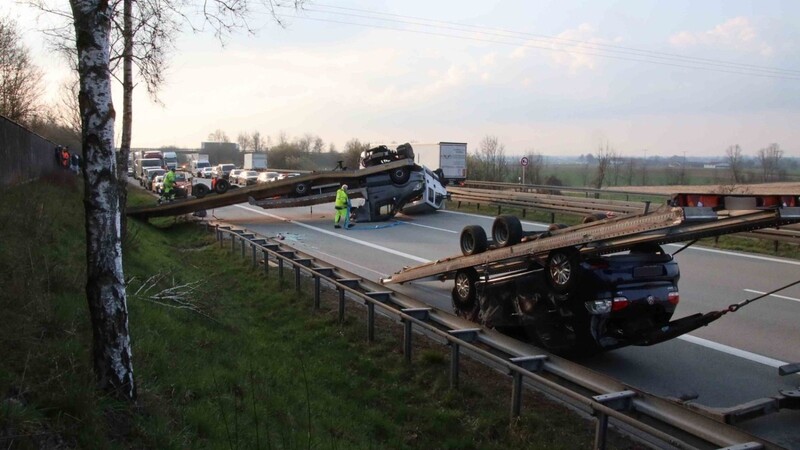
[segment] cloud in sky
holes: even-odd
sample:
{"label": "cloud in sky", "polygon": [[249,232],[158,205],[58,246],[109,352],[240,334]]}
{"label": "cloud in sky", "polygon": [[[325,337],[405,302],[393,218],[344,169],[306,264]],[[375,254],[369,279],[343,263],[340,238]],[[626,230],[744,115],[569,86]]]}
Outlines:
{"label": "cloud in sky", "polygon": [[674,47],[683,48],[697,46],[729,48],[759,52],[762,56],[771,56],[774,52],[773,48],[766,42],[759,38],[757,30],[746,17],[735,17],[708,30],[695,32],[682,31],[669,37],[669,41]]}

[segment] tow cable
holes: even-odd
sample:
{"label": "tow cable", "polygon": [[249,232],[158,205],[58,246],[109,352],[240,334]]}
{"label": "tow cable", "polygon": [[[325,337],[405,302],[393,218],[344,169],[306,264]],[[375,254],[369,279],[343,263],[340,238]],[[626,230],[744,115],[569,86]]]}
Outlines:
{"label": "tow cable", "polygon": [[647,346],[652,345],[672,339],[695,330],[712,322],[720,318],[730,312],[736,312],[743,307],[751,303],[791,287],[800,283],[800,279],[793,282],[750,299],[745,300],[741,302],[729,305],[726,309],[704,313],[698,313],[675,320],[660,328],[643,333],[635,340],[634,345]]}

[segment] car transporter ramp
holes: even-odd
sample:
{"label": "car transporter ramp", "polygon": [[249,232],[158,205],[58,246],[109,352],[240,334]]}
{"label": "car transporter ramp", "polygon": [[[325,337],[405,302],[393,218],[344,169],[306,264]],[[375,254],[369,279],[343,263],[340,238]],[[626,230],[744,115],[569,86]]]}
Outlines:
{"label": "car transporter ramp", "polygon": [[452,278],[460,269],[489,267],[533,259],[543,263],[552,251],[567,248],[575,248],[581,255],[604,254],[622,251],[641,244],[662,244],[688,241],[693,242],[697,239],[779,226],[800,222],[800,195],[750,195],[677,194],[664,206],[653,211],[631,216],[608,219],[547,232],[526,241],[465,256],[458,255],[400,270],[388,278],[381,280],[383,284],[402,283],[415,280],[430,279],[444,280]]}
{"label": "car transporter ramp", "polygon": [[[330,202],[335,199],[335,191],[344,183],[351,187],[350,198],[367,197],[371,188],[378,184],[410,185],[414,184],[412,191],[417,192],[415,173],[420,169],[411,159],[404,159],[359,170],[316,172],[258,185],[232,189],[226,192],[180,201],[175,201],[159,205],[129,208],[126,215],[141,219],[180,215],[247,202],[265,208],[278,208],[310,205]],[[376,220],[371,216],[366,219]]]}

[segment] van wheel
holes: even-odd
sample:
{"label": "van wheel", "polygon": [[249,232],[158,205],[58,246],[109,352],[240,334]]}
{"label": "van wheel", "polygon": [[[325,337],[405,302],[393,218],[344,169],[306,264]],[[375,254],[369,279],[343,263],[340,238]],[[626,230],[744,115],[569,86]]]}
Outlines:
{"label": "van wheel", "polygon": [[463,255],[471,255],[481,253],[487,250],[488,246],[487,238],[485,230],[481,227],[477,225],[468,225],[462,231],[460,237],[460,247]]}
{"label": "van wheel", "polygon": [[452,290],[453,305],[456,310],[466,311],[471,309],[475,306],[476,289],[475,285],[478,278],[477,271],[473,268],[468,268],[457,271],[455,278],[453,292]]}
{"label": "van wheel", "polygon": [[570,246],[569,248],[559,249],[551,251],[546,261],[547,280],[554,291],[560,294],[564,294],[570,292],[576,284],[579,277],[579,268],[580,254],[578,250]]}
{"label": "van wheel", "polygon": [[230,189],[230,184],[227,180],[223,179],[218,179],[215,184],[215,191],[219,194],[223,194],[228,191],[229,187]]}
{"label": "van wheel", "polygon": [[304,196],[308,194],[309,192],[309,185],[306,183],[297,183],[294,187],[294,192],[296,196]]}
{"label": "van wheel", "polygon": [[498,247],[505,247],[516,244],[520,242],[523,234],[522,226],[518,218],[512,215],[499,215],[494,221],[492,228],[492,236],[495,243]]}
{"label": "van wheel", "polygon": [[392,182],[397,185],[402,185],[408,182],[410,175],[410,170],[406,167],[403,167],[392,170],[389,175]]}
{"label": "van wheel", "polygon": [[210,189],[204,184],[198,184],[193,186],[192,190],[193,194],[196,198],[201,198],[205,197],[209,192],[210,194]]}

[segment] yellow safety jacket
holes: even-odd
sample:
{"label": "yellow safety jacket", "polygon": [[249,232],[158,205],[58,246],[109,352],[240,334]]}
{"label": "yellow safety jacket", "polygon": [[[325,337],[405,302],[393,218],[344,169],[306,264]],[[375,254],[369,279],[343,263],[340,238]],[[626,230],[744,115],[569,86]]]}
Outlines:
{"label": "yellow safety jacket", "polygon": [[340,188],[337,192],[336,195],[335,206],[338,210],[339,209],[347,207],[348,201],[348,196],[345,190]]}

